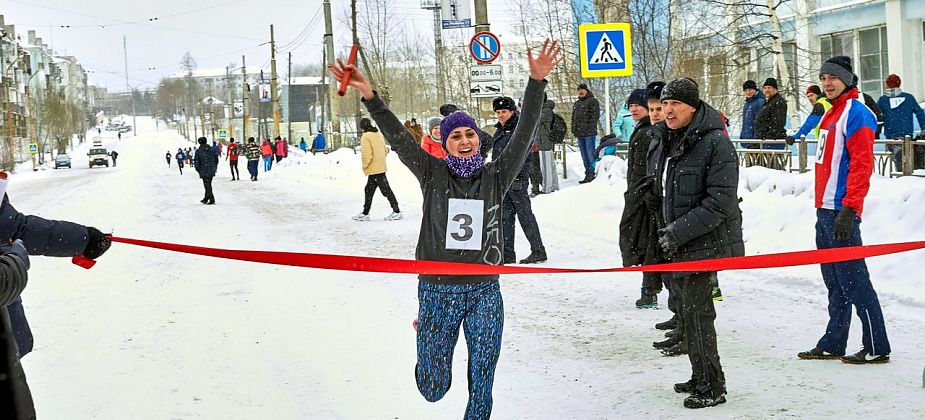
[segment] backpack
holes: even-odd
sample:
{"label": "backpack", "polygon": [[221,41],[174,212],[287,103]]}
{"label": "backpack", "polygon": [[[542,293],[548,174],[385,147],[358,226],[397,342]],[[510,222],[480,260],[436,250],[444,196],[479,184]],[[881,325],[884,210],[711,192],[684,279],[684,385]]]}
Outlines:
{"label": "backpack", "polygon": [[552,143],[559,144],[563,143],[567,133],[567,127],[564,118],[560,115],[554,112],[549,133],[549,139]]}

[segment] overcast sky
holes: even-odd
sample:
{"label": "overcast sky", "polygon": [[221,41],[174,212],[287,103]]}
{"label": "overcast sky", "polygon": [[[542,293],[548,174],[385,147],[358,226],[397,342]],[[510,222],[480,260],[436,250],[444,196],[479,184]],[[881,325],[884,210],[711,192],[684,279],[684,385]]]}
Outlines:
{"label": "overcast sky", "polygon": [[[273,23],[278,47],[277,68],[282,75],[286,72],[286,53],[292,51],[294,63],[320,63],[324,29],[322,0],[161,0],[155,1],[105,0],[0,0],[0,11],[5,17],[5,24],[14,26],[25,42],[27,30],[36,30],[38,37],[60,54],[74,55],[89,73],[90,82],[117,91],[125,91],[122,36],[127,38],[129,83],[135,88],[153,87],[161,78],[181,70],[179,63],[184,52],[190,51],[200,68],[222,68],[231,63],[240,64],[242,54],[247,55],[247,66],[261,66],[269,70],[269,46],[258,46],[269,40],[269,25]],[[394,13],[399,14],[407,24],[416,26],[429,40],[433,38],[433,12],[420,9],[420,0],[394,0]],[[489,0],[489,20],[494,31],[502,31],[512,20],[507,2]],[[343,10],[349,9],[349,0],[331,0],[334,19],[335,47],[341,48],[342,35],[349,36],[349,27],[341,25]]]}

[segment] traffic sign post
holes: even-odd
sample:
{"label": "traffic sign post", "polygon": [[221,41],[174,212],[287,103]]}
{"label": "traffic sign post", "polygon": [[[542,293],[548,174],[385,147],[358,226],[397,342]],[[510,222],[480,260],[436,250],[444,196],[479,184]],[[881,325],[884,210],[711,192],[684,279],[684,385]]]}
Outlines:
{"label": "traffic sign post", "polygon": [[36,143],[30,143],[29,146],[29,152],[34,155],[37,154],[38,154],[38,144]]}
{"label": "traffic sign post", "polygon": [[228,130],[226,129],[219,129],[218,132],[218,136],[220,141],[225,141],[227,138],[228,134]]}
{"label": "traffic sign post", "polygon": [[501,46],[500,40],[497,36],[490,32],[477,32],[470,41],[469,46],[469,50],[472,57],[480,64],[489,64],[498,58],[500,54]]}
{"label": "traffic sign post", "polygon": [[633,72],[632,63],[632,44],[630,23],[608,23],[606,24],[583,24],[579,26],[579,55],[581,71],[581,76],[585,78],[631,76]]}

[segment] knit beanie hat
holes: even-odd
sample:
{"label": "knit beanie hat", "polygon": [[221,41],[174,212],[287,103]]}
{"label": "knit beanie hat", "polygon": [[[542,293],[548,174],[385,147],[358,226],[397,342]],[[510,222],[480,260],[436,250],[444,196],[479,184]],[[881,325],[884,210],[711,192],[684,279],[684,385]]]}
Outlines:
{"label": "knit beanie hat", "polygon": [[819,76],[825,74],[829,74],[838,78],[849,87],[852,87],[856,85],[856,77],[853,73],[853,68],[851,62],[851,58],[846,56],[835,56],[824,62],[820,68],[819,72]]}
{"label": "knit beanie hat", "polygon": [[885,79],[885,83],[888,88],[899,88],[901,84],[901,80],[899,76],[895,74],[891,74]]}
{"label": "knit beanie hat", "polygon": [[360,129],[364,132],[369,132],[378,131],[373,126],[370,119],[366,118],[362,118],[360,121],[359,125]]}
{"label": "knit beanie hat", "polygon": [[806,89],[806,93],[812,93],[816,95],[817,96],[822,96],[822,92],[820,87],[817,85],[811,85]]}
{"label": "knit beanie hat", "polygon": [[776,78],[767,78],[763,85],[764,87],[768,87],[769,86],[774,88],[775,89],[779,89],[778,87],[778,83]]}
{"label": "knit beanie hat", "polygon": [[441,116],[445,117],[449,115],[458,110],[458,107],[454,104],[444,104],[439,108],[439,112]]}
{"label": "knit beanie hat", "polygon": [[504,109],[509,110],[516,113],[517,108],[515,103],[513,99],[509,97],[497,97],[492,101],[493,110],[496,111]]}
{"label": "knit beanie hat", "polygon": [[628,105],[632,105],[635,104],[643,107],[647,107],[647,89],[634,89],[629,96],[627,102]]}
{"label": "knit beanie hat", "polygon": [[743,87],[743,91],[749,89],[757,90],[757,83],[752,80],[748,80],[744,82]]}
{"label": "knit beanie hat", "polygon": [[585,83],[579,83],[577,90],[585,90],[590,91],[587,84]]}
{"label": "knit beanie hat", "polygon": [[446,149],[446,140],[450,133],[457,128],[462,127],[470,127],[478,133],[480,130],[474,119],[464,112],[455,112],[450,114],[440,122],[441,141]]}
{"label": "knit beanie hat", "polygon": [[697,85],[692,79],[686,78],[679,78],[670,82],[663,88],[661,96],[661,101],[672,100],[676,100],[684,103],[696,108],[700,107],[699,89]]}
{"label": "knit beanie hat", "polygon": [[428,133],[430,133],[433,129],[435,127],[439,126],[441,122],[441,118],[437,117],[433,117],[428,120],[427,125],[428,129]]}
{"label": "knit beanie hat", "polygon": [[197,140],[200,145],[205,145],[207,142],[208,141],[206,137],[199,137]]}
{"label": "knit beanie hat", "polygon": [[646,88],[647,94],[647,100],[660,100],[661,92],[665,85],[665,83],[661,81],[655,81],[648,84]]}

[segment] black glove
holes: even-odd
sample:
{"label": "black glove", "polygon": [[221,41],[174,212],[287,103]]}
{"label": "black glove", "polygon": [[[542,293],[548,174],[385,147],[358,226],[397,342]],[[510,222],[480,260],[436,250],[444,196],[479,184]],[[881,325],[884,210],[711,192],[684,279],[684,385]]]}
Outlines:
{"label": "black glove", "polygon": [[662,228],[657,231],[659,237],[658,242],[666,258],[670,258],[674,256],[678,251],[679,245],[677,240],[672,232],[669,228]]}
{"label": "black glove", "polygon": [[852,209],[844,206],[839,212],[834,221],[834,238],[838,241],[846,241],[850,239],[854,228],[856,212]]}
{"label": "black glove", "polygon": [[660,210],[661,202],[658,196],[653,190],[649,190],[644,194],[643,198],[645,206],[649,212],[653,214],[657,214]]}
{"label": "black glove", "polygon": [[88,243],[82,255],[90,259],[96,259],[103,255],[111,246],[111,240],[100,231],[98,229],[91,227],[87,227],[89,239]]}
{"label": "black glove", "polygon": [[788,146],[792,146],[794,144],[795,140],[793,136],[787,136],[785,139],[785,141]]}
{"label": "black glove", "polygon": [[16,241],[0,246],[0,253],[5,254],[11,254],[17,257],[25,266],[27,271],[30,267],[30,262],[28,252],[24,246],[22,240],[17,239]]}

